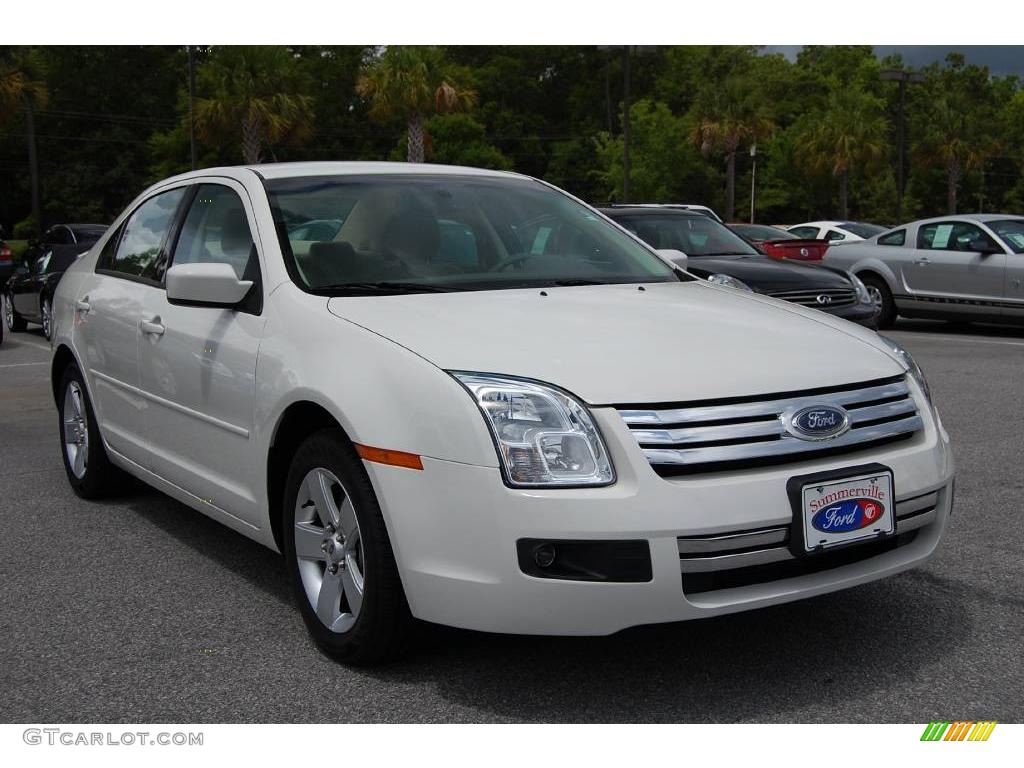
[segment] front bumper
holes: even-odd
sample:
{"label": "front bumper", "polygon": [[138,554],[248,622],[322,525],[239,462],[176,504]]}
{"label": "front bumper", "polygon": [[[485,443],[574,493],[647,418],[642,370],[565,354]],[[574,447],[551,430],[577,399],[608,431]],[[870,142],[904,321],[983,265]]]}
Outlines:
{"label": "front bumper", "polygon": [[[693,619],[772,605],[855,586],[920,565],[934,552],[944,533],[952,502],[953,463],[946,434],[937,418],[927,417],[924,429],[910,440],[839,456],[772,467],[667,479],[657,476],[644,459],[624,422],[613,409],[593,410],[618,471],[617,483],[605,488],[562,490],[510,489],[503,484],[499,469],[424,458],[422,472],[377,464],[366,464],[385,515],[410,608],[417,618],[448,625],[493,632],[552,635],[603,635],[636,625]],[[836,567],[757,582],[684,591],[679,538],[786,526],[793,519],[785,483],[791,476],[855,466],[876,461],[894,470],[896,503],[936,491],[935,513],[905,545]],[[517,558],[517,542],[523,539],[646,540],[651,552],[651,580],[642,582],[616,583],[538,578],[524,573]]]}

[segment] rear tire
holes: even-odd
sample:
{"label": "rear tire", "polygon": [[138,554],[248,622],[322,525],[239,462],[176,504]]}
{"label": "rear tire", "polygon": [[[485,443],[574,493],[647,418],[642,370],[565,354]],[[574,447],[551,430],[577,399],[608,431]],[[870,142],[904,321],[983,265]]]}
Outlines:
{"label": "rear tire", "polygon": [[382,513],[364,468],[353,447],[338,429],[325,429],[311,435],[299,447],[292,460],[285,487],[282,510],[284,552],[293,589],[304,622],[318,647],[331,657],[351,665],[376,665],[394,658],[404,651],[414,626]]}
{"label": "rear tire", "polygon": [[71,364],[64,371],[58,392],[59,433],[63,463],[71,487],[78,496],[87,499],[97,499],[107,495],[120,475],[120,471],[109,462],[98,428],[96,418],[81,373],[76,364]]}
{"label": "rear tire", "polygon": [[884,280],[874,275],[863,275],[862,279],[879,311],[877,318],[877,329],[884,329],[891,328],[897,318],[898,312],[889,287]]}
{"label": "rear tire", "polygon": [[8,328],[13,332],[21,332],[26,330],[27,325],[27,321],[19,315],[14,308],[12,298],[10,294],[4,295],[4,310]]}

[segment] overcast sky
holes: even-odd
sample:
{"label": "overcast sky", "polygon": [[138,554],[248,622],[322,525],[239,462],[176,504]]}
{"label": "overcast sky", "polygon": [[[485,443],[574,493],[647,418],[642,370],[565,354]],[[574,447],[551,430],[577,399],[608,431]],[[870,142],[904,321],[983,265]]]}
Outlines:
{"label": "overcast sky", "polygon": [[[954,51],[963,53],[969,63],[988,66],[993,75],[1001,75],[1014,74],[1024,76],[1024,46],[928,46],[924,45],[884,46],[874,46],[875,54],[881,57],[894,53],[900,53],[907,64],[913,67],[921,67],[936,61],[943,61],[947,53]],[[771,52],[782,52],[792,60],[803,46],[766,46],[765,50]]]}

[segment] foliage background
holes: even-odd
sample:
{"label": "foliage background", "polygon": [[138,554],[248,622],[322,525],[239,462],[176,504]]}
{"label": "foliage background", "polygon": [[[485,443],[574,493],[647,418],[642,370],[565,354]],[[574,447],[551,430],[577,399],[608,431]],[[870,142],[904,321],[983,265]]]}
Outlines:
{"label": "foliage background", "polygon": [[[879,61],[870,46],[810,46],[793,61],[748,45],[658,47],[631,58],[631,199],[703,203],[725,212],[727,156],[699,130],[710,121],[725,127],[756,118],[771,128],[758,139],[758,221],[780,223],[836,216],[840,207],[840,177],[832,148],[840,136],[852,147],[846,172],[850,218],[895,224],[897,84],[880,79],[881,68],[903,66],[898,56]],[[475,106],[458,114],[435,114],[425,120],[427,161],[509,169],[543,178],[593,203],[622,200],[623,53],[592,46],[451,46],[441,52],[462,86],[476,92]],[[37,49],[45,64],[46,104],[35,112],[43,221],[109,221],[150,182],[189,169],[187,55],[184,48],[145,46],[56,46]],[[954,54],[924,69],[925,83],[907,87],[907,175],[904,219],[947,212],[950,153],[960,152],[956,196],[958,209],[1024,212],[1024,90],[1016,76],[998,77]],[[355,84],[383,49],[377,47],[294,46],[272,75],[302,107],[296,119],[263,144],[266,161],[404,159],[407,125],[401,117],[372,121]],[[7,101],[0,112],[0,222],[9,236],[31,213],[24,109]],[[208,132],[198,146],[199,166],[242,163],[242,142],[228,133]],[[751,166],[748,137],[739,140],[734,156],[737,220],[748,216]],[[197,99],[210,99],[224,50],[204,48],[198,54]],[[879,146],[869,151],[857,151],[861,133]]]}

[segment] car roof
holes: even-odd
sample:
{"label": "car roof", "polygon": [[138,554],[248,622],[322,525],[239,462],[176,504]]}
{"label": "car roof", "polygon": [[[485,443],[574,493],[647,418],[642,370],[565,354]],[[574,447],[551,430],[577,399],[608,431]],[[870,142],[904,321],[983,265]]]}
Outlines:
{"label": "car roof", "polygon": [[954,214],[923,219],[914,221],[902,226],[908,226],[912,224],[918,225],[952,220],[973,221],[984,223],[986,222],[1011,219],[1016,220],[1023,220],[1024,216],[1011,214],[993,213],[969,213],[965,214]]}
{"label": "car roof", "polygon": [[707,219],[707,215],[696,210],[670,206],[664,207],[646,204],[630,205],[619,204],[614,206],[597,206],[598,210],[610,217],[617,215],[651,215],[666,214]]}
{"label": "car roof", "polygon": [[320,161],[316,162],[291,162],[213,167],[194,170],[165,180],[159,184],[199,177],[222,175],[237,178],[243,175],[245,171],[251,171],[266,179],[324,176],[406,174],[411,175],[448,175],[529,178],[517,173],[469,167],[421,163],[358,161]]}

